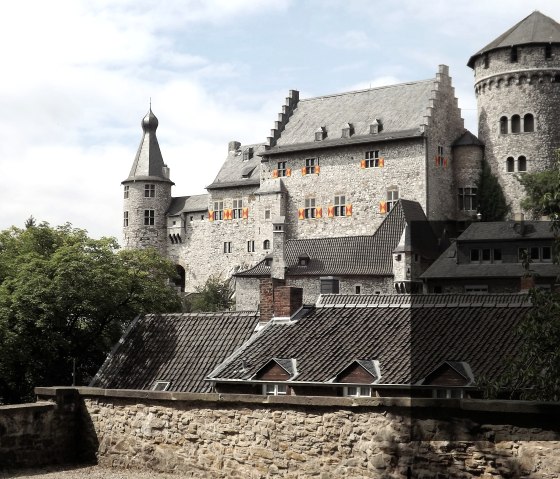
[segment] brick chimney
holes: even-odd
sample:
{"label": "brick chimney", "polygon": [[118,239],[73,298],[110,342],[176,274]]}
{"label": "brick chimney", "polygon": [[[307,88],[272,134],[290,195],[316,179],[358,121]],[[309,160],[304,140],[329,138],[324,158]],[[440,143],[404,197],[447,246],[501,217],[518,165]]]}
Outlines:
{"label": "brick chimney", "polygon": [[284,280],[286,267],[285,256],[285,216],[278,216],[273,219],[273,249],[272,254],[273,258],[271,270],[271,275],[273,279]]}
{"label": "brick chimney", "polygon": [[300,309],[303,303],[303,289],[289,286],[285,286],[285,281],[272,278],[261,278],[260,283],[260,322],[267,322],[275,317],[289,318]]}

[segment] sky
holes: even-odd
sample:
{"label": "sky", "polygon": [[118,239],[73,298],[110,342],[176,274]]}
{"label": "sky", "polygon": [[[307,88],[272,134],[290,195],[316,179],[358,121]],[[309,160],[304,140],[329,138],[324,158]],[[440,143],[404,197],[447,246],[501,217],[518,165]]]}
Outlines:
{"label": "sky", "polygon": [[303,98],[435,77],[439,64],[448,64],[467,128],[476,133],[476,101],[473,90],[473,72],[465,65],[470,56],[536,9],[560,22],[559,0],[452,0],[273,0],[52,0],[20,0],[3,4],[0,33],[3,66],[0,78],[0,231],[13,225],[22,227],[29,216],[56,226],[69,222],[75,227],[86,229],[92,237],[121,236],[122,212],[122,182],[128,175],[142,136],[140,122],[152,101],[152,110],[159,119],[158,138],[164,159],[170,168],[174,196],[200,194],[212,182],[227,154],[227,143],[233,139],[245,144],[264,142],[290,89],[298,90]]}

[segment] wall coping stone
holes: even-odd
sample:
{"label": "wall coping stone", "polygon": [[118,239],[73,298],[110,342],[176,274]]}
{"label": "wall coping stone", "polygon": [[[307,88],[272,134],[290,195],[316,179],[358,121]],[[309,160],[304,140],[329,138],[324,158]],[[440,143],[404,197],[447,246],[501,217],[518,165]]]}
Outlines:
{"label": "wall coping stone", "polygon": [[15,411],[20,410],[46,410],[55,408],[55,403],[48,401],[38,401],[35,403],[31,403],[13,404],[0,406],[0,414],[3,413],[11,414]]}
{"label": "wall coping stone", "polygon": [[139,399],[169,402],[181,401],[195,403],[221,404],[228,403],[254,404],[286,406],[339,407],[354,408],[440,408],[470,411],[505,413],[538,414],[560,417],[560,402],[550,402],[507,400],[461,399],[412,398],[393,397],[358,398],[325,396],[271,396],[240,394],[199,393],[114,389],[107,389],[88,387],[36,387],[35,393],[41,401],[30,405],[17,405],[12,407],[31,406],[47,407],[53,404],[43,400],[74,390],[80,397],[100,398],[104,397],[135,400]]}

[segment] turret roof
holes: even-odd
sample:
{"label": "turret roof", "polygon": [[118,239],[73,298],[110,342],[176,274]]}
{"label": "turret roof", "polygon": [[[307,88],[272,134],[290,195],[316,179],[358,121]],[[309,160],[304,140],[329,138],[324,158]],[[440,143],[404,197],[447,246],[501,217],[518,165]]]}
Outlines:
{"label": "turret roof", "polygon": [[472,68],[476,57],[489,51],[501,48],[509,48],[516,45],[537,44],[560,43],[560,24],[551,18],[538,11],[535,11],[519,22],[497,38],[473,55],[469,60],[467,65]]}
{"label": "turret roof", "polygon": [[150,106],[149,111],[142,120],[141,124],[143,131],[143,136],[140,144],[131,170],[128,177],[124,182],[141,180],[160,181],[172,183],[164,169],[166,167],[160,149],[156,135],[156,131],[159,123],[157,118],[153,113]]}

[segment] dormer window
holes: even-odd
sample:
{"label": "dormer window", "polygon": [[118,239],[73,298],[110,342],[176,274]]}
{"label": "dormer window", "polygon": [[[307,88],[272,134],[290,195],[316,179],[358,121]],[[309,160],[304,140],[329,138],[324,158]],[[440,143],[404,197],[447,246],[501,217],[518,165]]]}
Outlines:
{"label": "dormer window", "polygon": [[254,170],[255,170],[255,166],[247,166],[243,168],[241,174],[242,178],[250,178]]}
{"label": "dormer window", "polygon": [[322,141],[326,136],[326,131],[325,127],[319,127],[315,132],[315,141]]}
{"label": "dormer window", "polygon": [[346,123],[346,124],[342,129],[342,138],[349,138],[353,135],[354,131],[352,124],[348,123]]}
{"label": "dormer window", "polygon": [[307,254],[303,254],[298,257],[298,265],[304,267],[308,266],[309,264],[310,258]]}
{"label": "dormer window", "polygon": [[380,120],[379,119],[375,119],[370,125],[370,134],[377,134],[381,132],[383,128],[382,129],[382,124]]}
{"label": "dormer window", "polygon": [[243,152],[243,161],[247,161],[253,158],[254,151],[253,147],[247,147]]}

